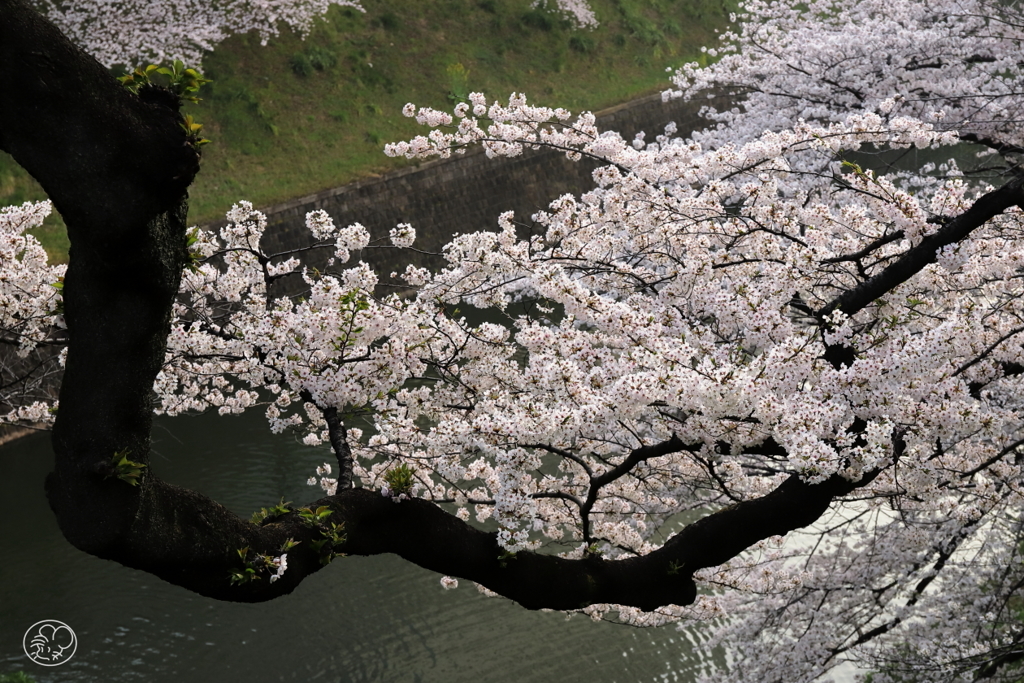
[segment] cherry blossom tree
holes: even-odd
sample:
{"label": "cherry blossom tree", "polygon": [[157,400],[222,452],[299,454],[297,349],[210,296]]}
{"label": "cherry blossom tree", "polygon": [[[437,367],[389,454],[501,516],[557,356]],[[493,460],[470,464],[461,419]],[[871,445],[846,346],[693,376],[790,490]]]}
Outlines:
{"label": "cherry blossom tree", "polygon": [[[352,0],[231,0],[220,2],[208,0],[91,0],[87,2],[71,2],[67,0],[34,0],[37,8],[71,39],[106,66],[136,66],[180,60],[195,67],[199,65],[205,53],[231,35],[255,31],[264,45],[285,26],[305,37],[320,18],[334,5],[365,11],[363,3]],[[599,23],[585,0],[534,0],[532,7],[542,7],[563,15],[576,27],[593,29]]]}
{"label": "cherry blossom tree", "polygon": [[230,35],[255,31],[264,44],[286,26],[304,36],[310,31],[315,20],[323,16],[333,4],[365,11],[360,3],[352,0],[230,0],[221,3],[204,0],[167,1],[163,0],[94,0],[87,2],[72,2],[57,0],[36,0],[36,7],[71,39],[105,65],[135,66],[179,60],[197,67],[206,53]]}
{"label": "cherry blossom tree", "polygon": [[[495,229],[456,236],[443,250],[441,267],[401,270],[406,292],[388,295],[357,253],[368,248],[415,248],[415,225],[397,225],[386,238],[311,212],[308,248],[276,255],[263,249],[264,216],[240,202],[217,233],[185,228],[185,191],[199,165],[173,105],[126,91],[19,0],[0,0],[0,58],[25,67],[0,73],[0,87],[22,96],[0,100],[0,145],[38,178],[67,222],[73,250],[66,274],[47,267],[23,230],[46,213],[46,205],[27,205],[1,213],[5,336],[21,352],[68,342],[59,404],[12,394],[7,420],[53,420],[56,465],[46,490],[63,532],[75,546],[221,600],[273,600],[344,554],[393,553],[440,574],[445,589],[463,579],[531,609],[560,609],[637,625],[700,624],[731,652],[732,665],[708,680],[814,681],[850,664],[876,681],[1016,679],[1011,666],[1024,651],[1021,491],[1024,177],[1018,167],[1021,18],[1014,5],[976,2],[749,4],[717,63],[680,69],[670,96],[700,97],[708,87],[741,97],[734,111],[707,111],[712,127],[684,138],[673,129],[629,141],[597,128],[593,115],[530,105],[522,94],[500,103],[475,93],[451,112],[405,107],[430,133],[387,147],[391,155],[444,157],[478,144],[494,157],[542,146],[601,161],[590,193],[563,196],[532,217],[501,215]],[[245,521],[203,495],[162,482],[148,457],[152,415],[262,409],[273,431],[293,430],[331,456],[309,481],[324,495],[300,507],[272,504]],[[983,176],[955,161],[889,170],[881,153],[923,149],[963,160],[965,140],[985,167]],[[327,269],[304,268],[301,256],[328,251]],[[283,297],[279,282],[302,282],[304,297]]]}

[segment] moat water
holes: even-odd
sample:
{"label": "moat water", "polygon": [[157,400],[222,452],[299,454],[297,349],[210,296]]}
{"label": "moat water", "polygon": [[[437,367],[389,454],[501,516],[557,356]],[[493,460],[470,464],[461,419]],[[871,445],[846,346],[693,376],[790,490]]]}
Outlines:
{"label": "moat water", "polygon": [[[146,574],[78,552],[63,539],[44,497],[43,481],[53,462],[48,435],[40,433],[0,448],[0,674],[23,670],[39,683],[170,683],[312,681],[336,683],[422,683],[691,681],[708,654],[699,633],[672,628],[640,629],[592,621],[585,616],[524,610],[508,600],[483,597],[468,581],[452,592],[441,589],[439,576],[391,556],[343,558],[305,581],[292,595],[261,605],[242,605],[208,600]],[[159,420],[154,433],[153,469],[166,480],[204,492],[243,516],[279,500],[309,501],[318,494],[304,483],[317,464],[331,459],[328,452],[303,446],[290,436],[271,436],[260,415],[231,418],[208,416]],[[78,636],[77,653],[65,664],[48,668],[33,663],[22,651],[22,638],[28,627],[47,618],[68,624]]]}

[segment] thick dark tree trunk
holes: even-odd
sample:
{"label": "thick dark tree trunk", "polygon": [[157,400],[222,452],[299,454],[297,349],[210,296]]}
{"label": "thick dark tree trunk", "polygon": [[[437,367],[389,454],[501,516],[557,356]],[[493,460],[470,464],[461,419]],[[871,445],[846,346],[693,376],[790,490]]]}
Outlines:
{"label": "thick dark tree trunk", "polygon": [[151,413],[150,397],[153,379],[163,360],[171,301],[176,293],[185,256],[186,190],[198,169],[198,155],[186,142],[177,111],[164,105],[145,102],[127,92],[105,68],[71,43],[55,28],[20,0],[1,0],[0,15],[0,145],[41,183],[68,226],[72,252],[64,292],[69,348],[53,441],[57,466],[48,483],[49,499],[67,538],[78,547],[102,556],[117,556],[147,496],[117,479],[105,479],[106,469],[114,452],[128,452],[136,461],[147,462]]}

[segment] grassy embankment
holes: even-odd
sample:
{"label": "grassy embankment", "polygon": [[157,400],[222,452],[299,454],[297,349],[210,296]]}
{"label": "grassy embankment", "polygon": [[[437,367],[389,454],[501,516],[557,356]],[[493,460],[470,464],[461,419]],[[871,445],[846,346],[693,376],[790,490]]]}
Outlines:
{"label": "grassy embankment", "polygon": [[[724,27],[734,0],[591,0],[601,25],[596,31],[574,30],[558,15],[529,8],[529,0],[435,0],[410,3],[397,0],[366,0],[367,14],[334,7],[305,40],[286,33],[262,47],[255,35],[236,36],[223,43],[204,60],[203,70],[214,82],[204,88],[202,103],[188,107],[212,143],[204,148],[203,168],[191,190],[191,222],[200,223],[220,218],[235,200],[244,199],[265,206],[395,168],[406,162],[383,156],[383,143],[409,138],[423,130],[400,112],[405,102],[450,109],[453,98],[479,90],[491,97],[506,97],[512,91],[525,92],[532,102],[574,110],[598,110],[667,86],[666,68],[702,57],[699,47],[716,43],[715,30]],[[40,187],[6,155],[0,155],[0,206],[45,198]],[[67,240],[59,217],[53,217],[36,233],[54,259],[66,259]]]}

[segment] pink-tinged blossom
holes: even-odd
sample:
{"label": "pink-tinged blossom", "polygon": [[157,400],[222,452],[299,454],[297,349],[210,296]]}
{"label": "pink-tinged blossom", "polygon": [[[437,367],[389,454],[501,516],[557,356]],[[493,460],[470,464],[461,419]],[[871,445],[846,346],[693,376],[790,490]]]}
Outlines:
{"label": "pink-tinged blossom", "polygon": [[270,577],[270,583],[273,583],[282,577],[287,569],[287,554],[283,552],[283,554],[271,560],[271,566],[275,572]]}
{"label": "pink-tinged blossom", "polygon": [[306,225],[315,240],[323,240],[329,237],[335,232],[335,227],[332,219],[324,210],[315,210],[306,214]]}
{"label": "pink-tinged blossom", "polygon": [[396,227],[391,229],[389,235],[391,242],[397,247],[411,247],[415,240],[416,236],[416,231],[410,224],[404,223],[399,223]]}

